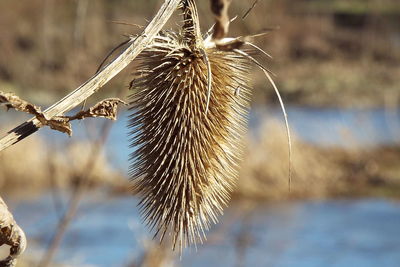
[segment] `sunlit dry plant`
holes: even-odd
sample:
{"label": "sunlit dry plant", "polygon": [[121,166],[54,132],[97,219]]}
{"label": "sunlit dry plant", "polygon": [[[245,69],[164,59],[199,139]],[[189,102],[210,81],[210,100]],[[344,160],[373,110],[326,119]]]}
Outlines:
{"label": "sunlit dry plant", "polygon": [[133,91],[130,100],[131,109],[130,123],[131,145],[135,150],[131,156],[130,176],[134,179],[135,190],[141,195],[140,207],[144,220],[162,241],[166,234],[171,236],[174,247],[178,244],[180,248],[204,240],[211,223],[216,223],[228,201],[237,177],[237,167],[241,157],[242,147],[242,137],[246,130],[247,118],[251,93],[249,80],[251,63],[256,62],[269,78],[268,71],[250,55],[257,51],[257,47],[239,38],[222,38],[228,27],[221,27],[218,23],[227,23],[226,19],[218,22],[212,35],[202,36],[194,0],[184,0],[181,5],[184,20],[181,32],[162,31],[139,57],[140,64],[131,83]]}

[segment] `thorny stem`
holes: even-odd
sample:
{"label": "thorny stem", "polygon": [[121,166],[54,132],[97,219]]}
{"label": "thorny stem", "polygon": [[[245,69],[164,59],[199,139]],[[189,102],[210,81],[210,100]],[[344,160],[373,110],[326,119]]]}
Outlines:
{"label": "thorny stem", "polygon": [[182,5],[181,9],[183,10],[183,18],[184,22],[183,29],[183,34],[185,43],[190,47],[197,47],[199,46],[199,42],[202,38],[201,32],[200,29],[200,24],[196,7],[195,6],[194,0],[183,0],[181,5]]}
{"label": "thorny stem", "polygon": [[208,58],[207,54],[204,49],[202,42],[202,36],[200,28],[200,24],[196,6],[194,0],[184,0],[182,3],[182,7],[184,20],[183,31],[184,41],[189,47],[198,49],[202,56],[205,63],[207,67],[207,85],[208,91],[207,89],[206,110],[206,116],[208,112],[212,86],[212,74],[211,65]]}

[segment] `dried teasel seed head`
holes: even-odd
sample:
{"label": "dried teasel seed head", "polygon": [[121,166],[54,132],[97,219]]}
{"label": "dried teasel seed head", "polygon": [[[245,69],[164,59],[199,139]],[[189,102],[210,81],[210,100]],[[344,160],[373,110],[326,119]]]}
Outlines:
{"label": "dried teasel seed head", "polygon": [[222,51],[215,46],[206,44],[200,33],[196,8],[192,0],[182,2],[184,20],[182,32],[176,33],[167,31],[161,32],[139,57],[139,65],[131,85],[133,92],[130,98],[130,122],[131,146],[135,149],[131,156],[130,175],[133,179],[135,190],[141,195],[140,208],[143,218],[162,241],[166,234],[171,236],[174,247],[178,244],[181,248],[205,240],[205,231],[209,229],[211,224],[216,222],[230,198],[230,194],[237,178],[237,168],[242,149],[242,137],[246,130],[247,118],[251,91],[249,85],[250,61],[243,55],[230,51]]}

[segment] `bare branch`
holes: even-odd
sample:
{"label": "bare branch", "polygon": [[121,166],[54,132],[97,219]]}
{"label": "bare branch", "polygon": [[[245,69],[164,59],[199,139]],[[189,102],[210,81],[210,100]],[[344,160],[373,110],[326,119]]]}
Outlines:
{"label": "bare branch", "polygon": [[40,108],[22,99],[16,95],[12,93],[4,93],[0,91],[0,105],[4,103],[9,110],[13,108],[19,111],[28,113],[34,115],[39,122],[40,120],[40,125],[37,127],[48,126],[54,130],[66,133],[70,136],[72,135],[72,128],[70,122],[74,120],[81,120],[85,118],[101,117],[113,120],[116,120],[117,114],[117,109],[119,104],[128,105],[125,102],[117,98],[111,98],[103,100],[91,108],[85,111],[79,111],[76,115],[72,116],[56,116],[50,119],[47,119],[44,113],[42,113]]}
{"label": "bare branch", "polygon": [[4,202],[0,196],[0,246],[5,244],[11,246],[9,256],[5,259],[0,261],[0,267],[11,267],[16,266],[18,256],[20,256],[24,251],[26,247],[26,238],[24,233],[22,229],[18,225],[15,221],[12,215],[9,211],[7,206]]}
{"label": "bare branch", "polygon": [[[141,34],[135,39],[130,41],[130,45],[113,61],[87,81],[68,95],[44,111],[43,113],[45,117],[51,119],[56,116],[60,116],[77,106],[96,92],[121,71],[130,63],[149,45],[173,13],[177,8],[181,0],[165,0],[163,5],[153,19]],[[42,122],[35,117],[9,131],[7,135],[0,139],[0,151],[22,140],[37,131],[42,126]]]}

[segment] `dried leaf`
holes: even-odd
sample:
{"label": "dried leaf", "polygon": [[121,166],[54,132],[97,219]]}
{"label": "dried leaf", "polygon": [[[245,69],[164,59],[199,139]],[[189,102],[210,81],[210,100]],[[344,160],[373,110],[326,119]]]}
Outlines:
{"label": "dried leaf", "polygon": [[11,267],[16,265],[17,261],[17,257],[22,254],[25,250],[26,246],[26,238],[24,233],[22,229],[18,225],[15,221],[1,197],[0,198],[0,246],[5,244],[11,246],[9,256],[5,259],[0,261],[0,267]]}
{"label": "dried leaf", "polygon": [[60,132],[68,134],[70,136],[72,136],[72,129],[69,118],[61,117],[55,117],[51,119],[46,119],[44,115],[42,114],[36,117],[41,121],[42,124],[48,126],[52,129]]}
{"label": "dried leaf", "polygon": [[117,116],[117,109],[119,104],[128,105],[125,102],[117,98],[108,98],[99,102],[88,110],[86,111],[81,111],[74,116],[70,117],[66,117],[72,120],[76,120],[76,119],[80,120],[85,118],[96,117],[101,117],[113,120],[116,120]]}
{"label": "dried leaf", "polygon": [[17,110],[35,115],[42,125],[43,126],[48,126],[52,129],[60,132],[68,134],[70,137],[72,134],[72,129],[70,121],[75,120],[81,120],[85,118],[96,117],[101,117],[113,120],[116,120],[117,116],[117,109],[119,104],[128,105],[125,102],[117,98],[111,98],[103,100],[98,103],[94,106],[87,110],[78,112],[75,116],[58,116],[48,119],[45,115],[40,108],[22,99],[16,95],[12,93],[5,93],[0,91],[0,105],[2,104],[6,105],[7,109],[11,109],[12,108]]}
{"label": "dried leaf", "polygon": [[37,115],[42,113],[40,107],[38,107],[26,101],[21,99],[16,95],[12,93],[3,93],[5,92],[0,91],[0,104],[4,104],[7,108],[8,109],[15,109],[19,111],[25,112],[30,114]]}

